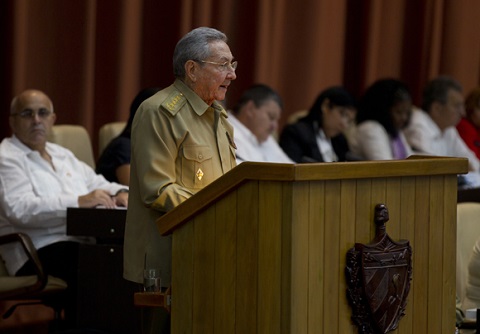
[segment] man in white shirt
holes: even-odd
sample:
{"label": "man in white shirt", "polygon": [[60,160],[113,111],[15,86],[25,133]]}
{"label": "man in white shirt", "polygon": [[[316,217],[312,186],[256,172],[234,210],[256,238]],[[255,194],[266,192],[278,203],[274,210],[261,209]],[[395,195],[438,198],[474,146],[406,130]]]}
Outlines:
{"label": "man in white shirt", "polygon": [[468,158],[470,171],[478,172],[480,167],[480,163],[473,152],[469,149],[459,135],[455,127],[465,113],[464,106],[464,101],[461,85],[455,80],[447,76],[440,76],[428,83],[423,92],[422,110],[415,110],[412,114],[409,126],[405,130],[405,135],[413,150],[421,153],[440,156],[446,156],[463,157]]}
{"label": "man in white shirt", "polygon": [[283,103],[279,95],[270,87],[262,84],[258,84],[250,87],[243,93],[237,104],[229,114],[228,120],[234,128],[234,138],[236,146],[236,150],[237,164],[246,161],[265,162],[294,163],[282,150],[273,136],[278,127],[278,123],[283,107]]}
{"label": "man in white shirt", "polygon": [[[24,233],[29,235],[38,251],[39,257],[46,273],[63,279],[68,283],[65,319],[72,321],[76,290],[76,279],[78,248],[78,243],[87,240],[66,235],[66,207],[88,207],[103,206],[109,208],[128,205],[128,187],[106,181],[104,177],[96,174],[92,168],[77,159],[72,152],[58,145],[47,142],[47,135],[51,130],[56,118],[51,101],[47,95],[37,90],[26,90],[12,100],[9,121],[13,136],[3,140],[0,145],[0,235],[15,233]],[[10,275],[24,276],[35,272],[32,265],[18,245],[9,245],[1,251]]]}

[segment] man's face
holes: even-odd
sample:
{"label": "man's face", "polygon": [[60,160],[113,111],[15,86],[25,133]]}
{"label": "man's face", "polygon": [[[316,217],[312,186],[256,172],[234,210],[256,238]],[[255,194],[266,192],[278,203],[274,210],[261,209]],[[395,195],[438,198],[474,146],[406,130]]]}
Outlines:
{"label": "man's face", "polygon": [[463,95],[458,90],[450,89],[447,94],[447,100],[445,104],[438,103],[440,111],[440,117],[437,118],[436,121],[438,125],[442,130],[448,127],[452,126],[456,126],[460,120],[465,114],[464,104],[464,100]]}
{"label": "man's face", "polygon": [[259,107],[256,107],[253,101],[249,101],[245,108],[250,108],[249,113],[249,121],[246,125],[250,130],[256,137],[260,144],[261,143],[267,140],[269,136],[273,134],[277,130],[278,126],[278,121],[280,117],[282,111],[278,103],[273,100],[269,100],[265,102]]}
{"label": "man's face", "polygon": [[44,147],[47,140],[47,135],[51,130],[56,118],[51,101],[46,95],[39,91],[27,91],[18,96],[15,110],[10,115],[10,126],[13,132],[24,144],[32,149],[41,149]]}
{"label": "man's face", "polygon": [[210,56],[203,61],[213,62],[219,64],[214,64],[203,62],[199,62],[200,68],[197,74],[197,79],[193,89],[208,105],[212,104],[214,100],[223,101],[225,98],[228,87],[232,81],[236,79],[236,74],[234,69],[230,65],[225,66],[217,65],[227,62],[231,64],[233,61],[233,57],[227,44],[222,41],[217,41],[210,43]]}

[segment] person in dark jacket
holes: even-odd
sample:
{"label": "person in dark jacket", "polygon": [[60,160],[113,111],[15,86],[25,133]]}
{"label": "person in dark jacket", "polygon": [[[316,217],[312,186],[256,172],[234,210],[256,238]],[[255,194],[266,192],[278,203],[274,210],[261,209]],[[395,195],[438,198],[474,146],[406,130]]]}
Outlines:
{"label": "person in dark jacket", "polygon": [[129,186],[130,180],[131,140],[131,128],[136,111],[142,102],[153,95],[161,89],[156,87],[152,87],[143,89],[138,93],[132,102],[130,108],[130,113],[128,121],[125,127],[121,133],[111,141],[102,153],[97,163],[96,172],[103,175],[109,182],[115,182]]}
{"label": "person in dark jacket", "polygon": [[342,87],[336,86],[325,89],[320,93],[315,102],[305,117],[301,118],[295,123],[285,126],[280,136],[279,142],[281,147],[289,157],[297,163],[316,162],[346,161],[349,150],[349,146],[346,138],[343,133],[355,117],[355,105],[353,97]]}

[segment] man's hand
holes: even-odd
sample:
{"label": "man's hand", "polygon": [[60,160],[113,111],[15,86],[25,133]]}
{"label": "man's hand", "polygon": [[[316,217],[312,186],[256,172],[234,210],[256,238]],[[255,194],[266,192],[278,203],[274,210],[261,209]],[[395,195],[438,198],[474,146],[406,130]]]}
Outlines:
{"label": "man's hand", "polygon": [[[97,189],[85,195],[78,197],[78,201],[79,207],[90,208],[101,205],[107,208],[115,208],[116,200],[111,196],[109,192],[105,190]],[[128,200],[128,193],[127,198]]]}
{"label": "man's hand", "polygon": [[117,206],[128,207],[128,192],[120,192],[115,196],[113,198]]}

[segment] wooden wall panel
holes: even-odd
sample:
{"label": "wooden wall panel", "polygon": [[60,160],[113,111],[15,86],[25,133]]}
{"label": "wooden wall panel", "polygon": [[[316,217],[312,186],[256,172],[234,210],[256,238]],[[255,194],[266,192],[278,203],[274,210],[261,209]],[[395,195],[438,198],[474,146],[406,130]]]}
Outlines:
{"label": "wooden wall panel", "polygon": [[413,329],[422,333],[428,333],[427,322],[427,318],[425,305],[427,305],[428,277],[428,250],[429,212],[429,179],[424,177],[418,177],[416,181],[415,196],[416,200],[415,213],[415,241],[412,245],[413,251],[413,280],[410,293],[412,300],[409,310],[413,315]]}
{"label": "wooden wall panel", "polygon": [[282,246],[281,253],[282,251],[281,286],[282,295],[281,298],[281,334],[289,334],[292,322],[291,321],[291,316],[292,310],[291,305],[292,285],[292,243],[293,199],[293,184],[290,182],[282,182]]}
{"label": "wooden wall panel", "polygon": [[[415,193],[415,177],[403,177],[400,181],[401,190],[400,199],[400,206],[401,206],[399,219],[400,227],[399,238],[409,240],[412,248],[415,246],[415,206],[416,202]],[[400,334],[410,334],[414,332],[413,327],[413,306],[412,299],[413,294],[412,291],[412,285],[407,302],[406,315],[402,318],[398,332]],[[388,232],[390,227],[387,227]]]}
{"label": "wooden wall panel", "polygon": [[[319,333],[317,324],[321,323],[322,333],[332,331],[344,333],[357,333],[349,318],[352,311],[345,297],[346,282],[344,277],[345,257],[346,251],[357,242],[370,243],[376,234],[373,218],[375,204],[384,203],[389,209],[390,219],[387,225],[387,232],[393,240],[408,239],[414,251],[414,276],[421,276],[412,282],[410,295],[407,304],[407,314],[400,323],[400,328],[392,333],[418,333],[417,326],[440,333],[445,324],[432,320],[442,318],[444,301],[452,298],[452,290],[448,288],[445,292],[440,293],[445,287],[438,275],[451,276],[454,261],[444,259],[442,248],[447,244],[452,244],[453,238],[443,236],[446,226],[454,226],[451,220],[444,217],[452,216],[452,198],[445,198],[445,177],[441,176],[423,178],[409,177],[388,178],[348,181],[311,181],[309,189],[308,245],[309,250],[308,269],[308,327],[301,333]],[[324,274],[328,272],[328,277],[323,283],[323,296],[319,295],[318,277],[314,268],[321,268]],[[323,262],[314,256],[322,247],[324,254]],[[416,309],[424,313],[428,311],[428,317],[413,316]],[[342,213],[351,218],[351,227],[342,219]],[[413,294],[415,290],[420,298],[413,303]],[[440,202],[445,207],[441,210],[435,209]],[[306,195],[306,191],[293,193],[299,196]],[[297,197],[298,203],[304,203],[304,198]],[[298,261],[294,254],[292,262]],[[344,234],[348,229],[350,236]],[[291,289],[296,289],[294,282]],[[302,220],[307,218],[300,214]],[[348,206],[348,202],[356,204]]]}
{"label": "wooden wall panel", "polygon": [[401,216],[401,195],[402,191],[400,178],[386,178],[384,203],[388,207],[390,220],[386,225],[387,232],[392,239],[396,240],[400,238]]}
{"label": "wooden wall panel", "polygon": [[[442,301],[441,306],[443,315],[448,315],[455,314],[456,309],[456,305],[451,302],[451,298],[456,295],[456,240],[457,224],[456,226],[457,217],[456,213],[457,207],[457,192],[452,190],[457,188],[457,178],[448,177],[444,177],[444,185],[445,189],[443,202],[445,222],[443,228],[443,238],[444,246],[442,250],[443,254],[443,264],[442,295]],[[442,328],[448,328],[451,323],[451,319],[444,316],[442,318]]]}
{"label": "wooden wall panel", "polygon": [[259,187],[259,206],[258,257],[258,288],[261,292],[258,296],[258,333],[280,333],[281,317],[281,300],[282,294],[281,287],[282,247],[281,243],[282,239],[281,235],[282,231],[282,212],[281,208],[282,202],[282,186],[280,182],[262,181]]}
{"label": "wooden wall panel", "polygon": [[215,256],[215,211],[212,207],[212,210],[208,210],[196,218],[194,223],[193,250],[194,263],[193,292],[193,308],[192,313],[193,325],[192,333],[197,334],[213,332],[214,325],[215,307],[212,291],[215,291]]}
{"label": "wooden wall panel", "polygon": [[[339,251],[341,261],[339,270],[343,271],[340,275],[341,279],[344,275],[343,269],[346,264],[346,254],[349,249],[352,248],[355,240],[355,231],[356,225],[355,223],[357,215],[356,210],[356,194],[357,180],[342,180],[340,194],[341,198],[340,203],[341,207],[340,224],[340,236]],[[339,302],[339,315],[352,313],[346,297],[345,299],[341,297],[346,295],[346,284],[345,277],[340,281]],[[339,321],[338,333],[353,334],[358,332],[357,328],[352,323],[349,319],[343,321]]]}
{"label": "wooden wall panel", "polygon": [[[247,180],[197,215],[188,223],[175,230],[173,248],[174,253],[172,290],[175,294],[172,306],[172,333],[237,333],[354,334],[358,332],[351,320],[351,309],[346,298],[346,287],[345,275],[346,253],[357,242],[367,244],[375,237],[374,206],[382,202],[388,206],[390,216],[386,231],[393,240],[408,239],[413,249],[413,279],[407,303],[406,314],[394,334],[450,333],[454,331],[456,212],[456,175],[415,175],[405,169],[407,176],[390,175],[342,179],[338,177],[309,179],[303,171],[298,175],[303,180],[290,180],[287,174],[281,181],[265,178],[261,180]],[[418,166],[428,169],[430,162],[422,159]],[[181,291],[175,288],[182,285]]]}
{"label": "wooden wall panel", "polygon": [[[324,333],[331,332],[338,332],[339,310],[339,287],[344,281],[343,269],[340,269],[341,263],[345,263],[344,256],[340,256],[340,226],[339,222],[340,214],[340,180],[335,180],[326,182],[325,187],[325,198],[324,203],[325,207],[324,230],[325,228],[324,241],[325,260],[324,263],[324,301],[328,303],[324,308],[324,320],[323,325]],[[310,332],[314,332],[314,328],[310,328]]]}
{"label": "wooden wall panel", "polygon": [[442,289],[443,265],[443,234],[445,221],[444,212],[445,208],[437,206],[443,202],[444,192],[443,176],[430,177],[430,203],[429,205],[430,213],[428,225],[428,236],[427,241],[429,246],[428,249],[428,284],[427,288],[428,304],[427,309],[428,333],[441,333],[442,322],[437,320],[442,318],[441,314],[443,299]]}
{"label": "wooden wall panel", "polygon": [[236,249],[237,249],[236,242],[237,238],[236,233],[236,221],[235,213],[237,204],[235,193],[230,193],[227,197],[215,204],[215,275],[214,280],[215,284],[214,295],[214,311],[215,315],[214,322],[214,333],[234,333],[235,329],[235,305],[234,301],[236,296],[235,293],[236,262],[237,258]]}
{"label": "wooden wall panel", "polygon": [[239,210],[236,211],[237,223],[237,245],[236,300],[236,333],[257,333],[258,287],[258,252],[259,242],[258,235],[259,213],[258,182],[252,181],[237,190],[237,201]]}
{"label": "wooden wall panel", "polygon": [[[172,241],[172,254],[176,254],[172,258],[172,272],[176,272],[172,277],[172,293],[175,297],[171,310],[172,317],[171,328],[172,333],[193,333],[193,321],[192,317],[193,307],[193,274],[194,269],[193,256],[193,243],[195,222],[192,222],[177,231]],[[187,312],[184,310],[190,310]]]}
{"label": "wooden wall panel", "polygon": [[308,222],[310,217],[309,182],[298,182],[293,185],[292,203],[293,201],[292,216],[292,260],[291,264],[292,268],[291,277],[291,326],[290,333],[308,333],[308,288],[308,256],[308,236],[309,232],[308,225],[304,222]]}
{"label": "wooden wall panel", "polygon": [[325,321],[325,300],[327,297],[325,293],[325,270],[327,270],[327,258],[331,254],[325,252],[325,245],[324,241],[325,231],[325,214],[326,208],[325,181],[309,182],[309,191],[310,195],[309,206],[308,237],[305,241],[308,245],[309,250],[308,269],[308,279],[309,283],[308,288],[308,321],[307,325],[309,330],[312,328],[322,328]]}
{"label": "wooden wall panel", "polygon": [[355,211],[357,214],[355,221],[356,226],[355,231],[355,241],[364,243],[369,241],[371,238],[371,229],[369,223],[372,218],[372,214],[370,206],[371,197],[372,189],[372,179],[360,179],[362,180],[357,180],[355,204]]}

